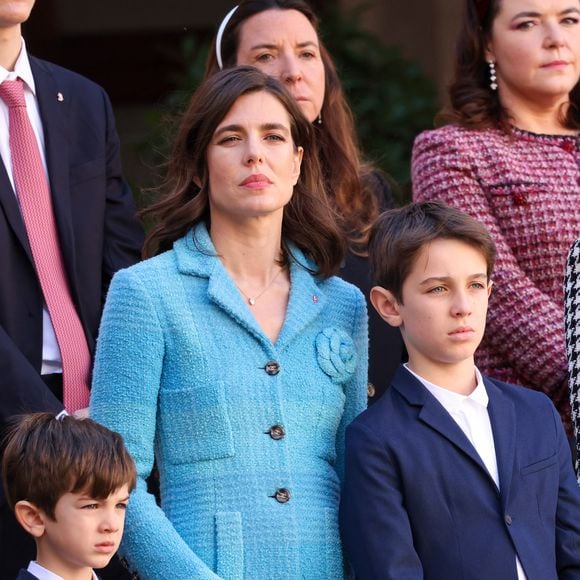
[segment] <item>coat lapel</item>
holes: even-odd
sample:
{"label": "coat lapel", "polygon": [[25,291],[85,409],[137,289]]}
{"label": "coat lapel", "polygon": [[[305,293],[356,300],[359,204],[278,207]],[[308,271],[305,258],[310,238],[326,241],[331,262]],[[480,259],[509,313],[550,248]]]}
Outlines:
{"label": "coat lapel", "polygon": [[0,206],[5,216],[8,223],[14,232],[17,238],[24,249],[31,263],[33,263],[32,255],[25,227],[20,210],[17,198],[10,182],[4,163],[0,161]]}
{"label": "coat lapel", "polygon": [[321,312],[325,306],[327,298],[323,288],[324,284],[319,283],[308,269],[313,268],[313,264],[307,260],[303,253],[294,246],[292,252],[293,257],[290,270],[291,278],[291,288],[286,317],[276,345],[280,349],[286,348],[292,341],[301,336],[302,333]]}
{"label": "coat lapel", "polygon": [[495,483],[476,450],[458,425],[444,408],[419,381],[416,377],[403,367],[399,367],[392,384],[411,405],[422,407],[419,413],[419,419],[429,426],[462,452],[482,469],[488,477],[491,483],[495,488]]}
{"label": "coat lapel", "polygon": [[316,281],[306,268],[312,266],[297,248],[292,248],[293,258],[290,265],[291,289],[285,321],[275,346],[264,333],[251,312],[244,298],[218,258],[205,224],[200,223],[182,239],[175,243],[174,248],[177,254],[179,272],[208,278],[208,298],[249,332],[270,352],[275,348],[280,349],[284,348],[301,333],[320,312],[326,301],[325,294]]}
{"label": "coat lapel", "polygon": [[216,257],[209,277],[208,292],[208,297],[212,301],[257,339],[264,346],[270,351],[272,345],[271,342],[262,331],[240,292],[227,272],[218,257]]}
{"label": "coat lapel", "polygon": [[516,415],[513,402],[490,380],[484,378],[485,385],[488,393],[489,399],[488,407],[494,440],[500,484],[502,504],[507,506],[512,479],[516,447]]}
{"label": "coat lapel", "polygon": [[[60,243],[61,251],[73,293],[77,290],[72,282],[76,279],[75,264],[75,249],[70,200],[69,177],[69,161],[68,157],[69,147],[68,129],[66,119],[67,97],[74,98],[61,89],[53,76],[43,63],[34,57],[30,57],[30,63],[35,82],[37,99],[41,118],[44,130],[45,150],[46,161],[53,207]],[[56,95],[64,92],[64,100],[58,100]]]}

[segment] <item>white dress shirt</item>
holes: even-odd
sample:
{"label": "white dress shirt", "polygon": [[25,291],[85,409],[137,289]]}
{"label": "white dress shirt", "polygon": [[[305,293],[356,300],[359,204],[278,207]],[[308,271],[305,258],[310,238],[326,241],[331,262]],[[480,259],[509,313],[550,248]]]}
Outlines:
{"label": "white dress shirt", "polygon": [[[14,71],[9,71],[0,65],[0,84],[5,80],[15,80],[20,77],[24,82],[24,90],[28,116],[32,125],[38,144],[42,162],[47,174],[44,134],[37,101],[34,81],[24,41],[22,38],[22,45],[20,53],[14,67]],[[41,374],[62,373],[62,365],[61,356],[53,326],[45,303],[43,305],[43,342]],[[0,99],[0,155],[12,186],[15,191],[9,143],[9,113],[8,108],[2,99]]]}
{"label": "white dress shirt", "polygon": [[[416,377],[437,400],[449,414],[461,429],[475,449],[496,485],[500,489],[498,470],[493,433],[487,408],[489,399],[481,374],[478,369],[474,367],[476,380],[476,386],[472,393],[468,396],[460,394],[434,384],[428,381],[415,373],[405,364],[408,371]],[[516,554],[516,564],[518,580],[526,580],[526,575]]]}
{"label": "white dress shirt", "polygon": [[[48,570],[40,565],[35,561],[31,561],[28,566],[27,571],[34,575],[37,579],[42,580],[64,580],[62,577]],[[93,580],[99,580],[97,576],[93,570],[92,575]]]}

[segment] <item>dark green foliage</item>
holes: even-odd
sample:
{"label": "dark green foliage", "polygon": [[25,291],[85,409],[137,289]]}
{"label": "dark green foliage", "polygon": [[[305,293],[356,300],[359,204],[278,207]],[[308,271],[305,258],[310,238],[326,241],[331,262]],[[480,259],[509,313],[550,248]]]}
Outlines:
{"label": "dark green foliage", "polygon": [[408,201],[410,194],[410,162],[412,143],[418,133],[433,126],[433,119],[436,112],[436,91],[434,83],[426,77],[417,64],[403,57],[398,47],[387,46],[360,26],[360,18],[366,7],[362,6],[347,12],[339,11],[334,4],[321,12],[321,29],[322,37],[334,60],[346,94],[355,116],[356,129],[362,149],[367,159],[380,167],[400,184],[399,202]]}

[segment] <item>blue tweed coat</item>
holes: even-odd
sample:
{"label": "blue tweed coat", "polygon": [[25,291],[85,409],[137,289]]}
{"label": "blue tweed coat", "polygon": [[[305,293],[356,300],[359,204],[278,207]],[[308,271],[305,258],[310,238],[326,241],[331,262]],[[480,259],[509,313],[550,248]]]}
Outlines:
{"label": "blue tweed coat", "polygon": [[[98,421],[122,434],[137,465],[139,480],[128,509],[122,552],[144,579],[340,580],[343,576],[343,562],[338,523],[345,427],[365,408],[367,371],[367,313],[363,296],[354,286],[334,277],[321,282],[295,261],[290,264],[291,290],[285,322],[275,345],[265,336],[216,254],[204,224],[199,225],[167,252],[116,274],[112,283],[103,316],[96,357],[90,414]],[[161,509],[147,491],[144,479],[150,473],[155,456],[160,473]],[[301,251],[291,249],[298,262],[309,264]]]}

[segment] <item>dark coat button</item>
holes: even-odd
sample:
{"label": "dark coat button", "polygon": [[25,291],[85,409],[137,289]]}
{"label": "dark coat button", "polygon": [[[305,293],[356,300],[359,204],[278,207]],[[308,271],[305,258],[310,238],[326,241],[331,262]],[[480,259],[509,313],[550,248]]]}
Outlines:
{"label": "dark coat button", "polygon": [[512,519],[511,515],[507,514],[505,516],[505,521],[507,525],[511,525],[512,523]]}
{"label": "dark coat button", "polygon": [[265,433],[269,434],[272,439],[277,440],[283,439],[285,436],[285,430],[283,426],[278,424],[271,426],[270,429]]}
{"label": "dark coat button", "polygon": [[283,504],[288,502],[290,499],[291,495],[288,489],[284,488],[279,488],[281,489],[276,490],[275,495],[273,496],[278,502]]}
{"label": "dark coat button", "polygon": [[278,374],[280,370],[280,366],[278,362],[274,361],[270,361],[264,366],[265,370],[268,375],[274,376]]}

